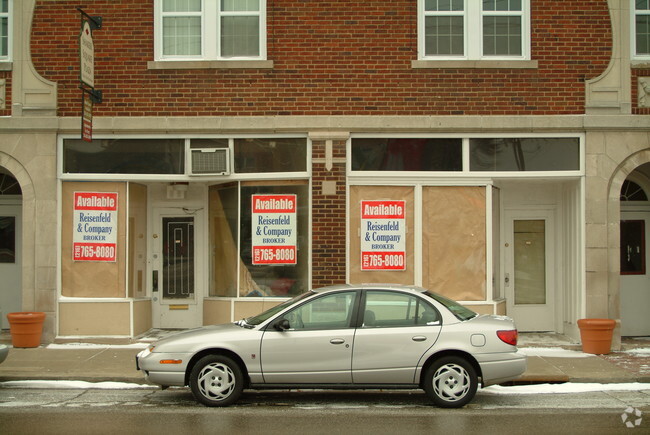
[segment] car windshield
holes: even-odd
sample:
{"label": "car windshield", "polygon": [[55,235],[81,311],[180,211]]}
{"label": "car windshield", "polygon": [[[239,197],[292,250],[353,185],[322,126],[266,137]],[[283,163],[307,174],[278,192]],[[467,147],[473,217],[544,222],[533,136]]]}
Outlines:
{"label": "car windshield", "polygon": [[479,315],[471,310],[463,306],[457,302],[435,293],[429,292],[424,292],[424,294],[430,297],[445,306],[456,317],[461,321],[465,321],[473,318]]}
{"label": "car windshield", "polygon": [[248,325],[255,326],[260,324],[289,306],[311,295],[316,294],[312,291],[308,291],[269,309],[258,315],[247,318],[244,320]]}

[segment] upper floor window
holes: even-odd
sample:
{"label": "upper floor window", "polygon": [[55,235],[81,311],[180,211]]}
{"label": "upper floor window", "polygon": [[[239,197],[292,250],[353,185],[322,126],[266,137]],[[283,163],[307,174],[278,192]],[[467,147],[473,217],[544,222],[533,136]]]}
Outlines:
{"label": "upper floor window", "polygon": [[633,13],[634,13],[633,20],[634,31],[632,57],[641,58],[646,58],[650,57],[650,0],[631,0],[634,2]]}
{"label": "upper floor window", "polygon": [[261,60],[266,58],[266,0],[155,0],[155,24],[156,32],[155,59],[160,60],[208,60],[253,59]]}
{"label": "upper floor window", "polygon": [[419,58],[427,60],[467,59],[465,60],[497,59],[530,59],[530,21],[529,0],[418,0],[419,4],[418,24],[419,46]]}
{"label": "upper floor window", "polygon": [[10,47],[11,49],[10,41],[11,29],[10,31],[11,23],[11,0],[0,0],[0,61],[5,60],[10,60]]}

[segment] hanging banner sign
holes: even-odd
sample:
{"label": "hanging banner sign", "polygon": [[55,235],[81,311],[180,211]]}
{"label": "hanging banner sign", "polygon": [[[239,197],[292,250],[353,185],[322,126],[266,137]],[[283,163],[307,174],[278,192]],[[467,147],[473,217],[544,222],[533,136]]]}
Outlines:
{"label": "hanging banner sign", "polygon": [[74,192],[73,219],[73,261],[94,261],[115,262],[117,250],[117,216],[118,192]]}
{"label": "hanging banner sign", "polygon": [[285,195],[252,195],[252,265],[271,265],[276,264],[280,265],[297,264],[297,196],[293,194]]}
{"label": "hanging banner sign", "polygon": [[83,20],[79,37],[79,47],[80,69],[80,81],[90,87],[94,89],[94,45],[91,27],[89,22],[87,20]]}
{"label": "hanging banner sign", "polygon": [[371,271],[388,270],[406,270],[406,238],[405,201],[389,201],[361,201],[361,270]]}

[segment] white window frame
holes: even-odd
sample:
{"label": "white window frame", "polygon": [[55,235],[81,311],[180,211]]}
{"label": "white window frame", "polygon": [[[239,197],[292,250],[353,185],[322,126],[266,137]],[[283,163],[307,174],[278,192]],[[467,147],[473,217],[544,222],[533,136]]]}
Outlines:
{"label": "white window frame", "polygon": [[[469,61],[484,60],[530,60],[531,56],[530,25],[530,0],[522,0],[522,11],[483,11],[481,0],[464,0],[464,11],[425,12],[425,0],[418,0],[418,60],[465,60]],[[464,55],[426,55],[425,32],[425,16],[464,15]],[[483,55],[483,16],[522,16],[522,33],[521,37],[522,51],[521,55],[512,56],[496,55]],[[477,33],[474,29],[480,29]]]}
{"label": "white window frame", "polygon": [[[156,61],[186,61],[191,60],[200,61],[229,60],[233,61],[248,60],[266,60],[267,53],[266,0],[259,0],[260,7],[258,11],[221,11],[221,0],[201,0],[201,12],[176,12],[169,15],[178,16],[201,16],[201,55],[163,55],[163,18],[166,14],[162,10],[162,0],[154,0],[154,57]],[[220,22],[223,16],[259,16],[259,56],[221,56]]]}
{"label": "white window frame", "polygon": [[650,10],[637,10],[635,0],[630,0],[630,29],[631,58],[637,60],[650,60],[650,54],[637,54],[636,39],[637,34],[636,25],[636,19],[637,15],[650,15]]}
{"label": "white window frame", "polygon": [[0,62],[8,62],[12,60],[13,31],[13,0],[8,0],[8,12],[0,12],[0,18],[7,18],[8,23],[8,27],[7,32],[8,40],[7,53],[4,55],[0,55]]}

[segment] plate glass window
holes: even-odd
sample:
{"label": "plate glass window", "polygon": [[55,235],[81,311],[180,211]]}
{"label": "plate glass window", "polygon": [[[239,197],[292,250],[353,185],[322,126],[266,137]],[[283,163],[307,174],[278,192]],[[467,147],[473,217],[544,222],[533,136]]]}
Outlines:
{"label": "plate glass window", "polygon": [[10,0],[0,0],[0,60],[9,60],[10,40]]}
{"label": "plate glass window", "polygon": [[645,58],[650,57],[650,0],[634,0],[634,27],[635,31],[634,36],[634,44],[635,48],[634,53],[635,56]]}

